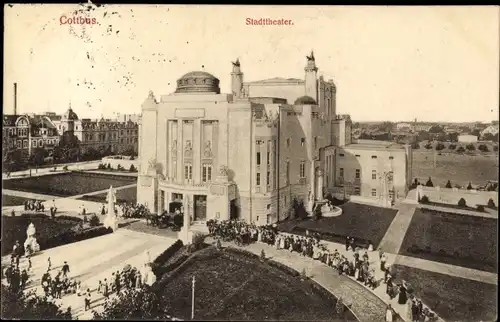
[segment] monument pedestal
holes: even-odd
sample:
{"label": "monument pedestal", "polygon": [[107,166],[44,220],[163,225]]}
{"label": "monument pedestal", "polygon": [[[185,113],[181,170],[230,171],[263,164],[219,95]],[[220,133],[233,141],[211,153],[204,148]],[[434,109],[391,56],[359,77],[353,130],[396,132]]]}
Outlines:
{"label": "monument pedestal", "polygon": [[183,243],[184,245],[188,245],[192,244],[193,240],[193,233],[190,229],[189,227],[183,227],[178,233],[178,239],[180,239]]}

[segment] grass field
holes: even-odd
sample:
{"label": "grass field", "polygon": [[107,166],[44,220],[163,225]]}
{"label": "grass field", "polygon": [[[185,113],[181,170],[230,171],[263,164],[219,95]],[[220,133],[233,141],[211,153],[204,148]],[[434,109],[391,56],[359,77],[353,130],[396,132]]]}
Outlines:
{"label": "grass field", "polygon": [[498,180],[498,154],[488,154],[471,156],[466,154],[448,153],[443,152],[441,155],[436,155],[436,168],[434,168],[434,161],[433,152],[418,150],[413,150],[413,164],[412,166],[413,178],[418,178],[420,182],[425,183],[430,176],[434,185],[444,187],[449,179],[453,185],[458,184],[466,187],[470,181],[474,185],[484,184],[489,180]]}
{"label": "grass field", "polygon": [[396,281],[403,280],[408,281],[414,290],[415,295],[446,321],[497,321],[497,287],[493,285],[431,272],[399,265],[393,265],[392,268],[396,273]]}
{"label": "grass field", "polygon": [[[124,202],[136,204],[137,202],[137,188],[135,187],[131,187],[129,188],[118,190],[116,192],[116,197],[118,202]],[[81,198],[78,199],[80,200],[92,201],[99,202],[105,202],[106,200],[107,193],[103,193],[98,195],[90,196],[84,196]]]}
{"label": "grass field", "polygon": [[2,207],[13,206],[23,205],[25,201],[30,200],[32,199],[14,196],[11,196],[2,194]]}
{"label": "grass field", "polygon": [[395,216],[398,210],[384,208],[368,205],[349,202],[339,206],[343,211],[342,215],[337,217],[329,217],[320,219],[316,221],[309,219],[301,221],[286,221],[279,224],[279,228],[284,231],[299,233],[305,229],[317,232],[322,233],[322,239],[340,243],[345,243],[345,236],[353,237],[359,240],[370,240],[375,248],[378,246]]}
{"label": "grass field", "polygon": [[320,291],[309,280],[303,281],[285,271],[261,261],[257,258],[235,251],[218,251],[212,248],[208,248],[199,252],[195,259],[191,258],[180,267],[178,273],[163,281],[162,287],[164,291],[161,297],[166,311],[179,318],[189,319],[191,312],[191,285],[193,276],[196,276],[196,309],[195,314],[198,320],[285,320],[304,321],[308,320],[341,321],[335,310],[335,298]]}
{"label": "grass field", "polygon": [[421,208],[416,210],[402,244],[400,254],[461,266],[493,272],[497,271],[497,251],[498,247],[497,238],[497,219],[454,214],[441,213],[431,210]]}
{"label": "grass field", "polygon": [[17,239],[22,246],[27,237],[26,231],[30,223],[34,224],[36,231],[36,237],[39,243],[42,241],[63,233],[77,226],[82,220],[78,218],[68,217],[57,217],[53,220],[48,216],[41,214],[25,214],[13,217],[7,216],[2,216],[2,239],[1,252],[2,256],[11,252],[15,242]]}
{"label": "grass field", "polygon": [[17,190],[64,197],[87,193],[107,189],[111,186],[118,187],[134,183],[138,180],[134,177],[89,173],[81,173],[71,172],[66,173],[33,177],[28,178],[5,180],[3,182],[3,188],[8,189]]}

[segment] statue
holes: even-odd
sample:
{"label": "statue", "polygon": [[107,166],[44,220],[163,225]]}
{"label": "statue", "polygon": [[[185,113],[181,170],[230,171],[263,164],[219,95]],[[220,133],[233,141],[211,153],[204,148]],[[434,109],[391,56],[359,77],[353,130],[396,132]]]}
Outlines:
{"label": "statue", "polygon": [[228,176],[228,167],[224,165],[221,165],[219,169],[219,175],[224,177]]}
{"label": "statue", "polygon": [[310,56],[306,56],[307,60],[310,61],[314,62],[315,60],[314,54],[312,50]]}
{"label": "statue", "polygon": [[190,140],[188,140],[186,141],[185,150],[185,155],[187,156],[191,156],[192,149],[192,145]]}
{"label": "statue", "polygon": [[154,94],[152,90],[150,90],[148,96],[148,98],[153,99],[155,99]]}
{"label": "statue", "polygon": [[157,163],[156,159],[153,158],[149,160],[149,164],[148,169],[152,169],[156,170],[157,164]]}
{"label": "statue", "polygon": [[236,62],[232,62],[233,66],[237,67],[241,67],[240,66],[239,58],[237,58]]}
{"label": "statue", "polygon": [[36,232],[36,231],[35,227],[33,223],[30,223],[27,229],[27,238],[24,244],[25,252],[25,253],[30,255],[36,252],[40,251],[40,246],[37,241],[35,236]]}
{"label": "statue", "polygon": [[104,226],[107,228],[111,228],[115,232],[118,227],[118,221],[115,210],[116,196],[116,191],[112,188],[114,187],[110,186],[106,199],[107,203],[108,201],[107,213],[106,217],[104,221]]}
{"label": "statue", "polygon": [[210,157],[212,156],[211,145],[211,141],[207,141],[205,145],[204,154],[205,157]]}

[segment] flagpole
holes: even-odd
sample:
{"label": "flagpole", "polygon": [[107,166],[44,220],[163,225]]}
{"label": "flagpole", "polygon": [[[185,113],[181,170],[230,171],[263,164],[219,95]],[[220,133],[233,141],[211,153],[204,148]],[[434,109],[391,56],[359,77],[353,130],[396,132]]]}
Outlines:
{"label": "flagpole", "polygon": [[193,275],[192,284],[192,307],[191,320],[194,320],[195,300],[195,278]]}

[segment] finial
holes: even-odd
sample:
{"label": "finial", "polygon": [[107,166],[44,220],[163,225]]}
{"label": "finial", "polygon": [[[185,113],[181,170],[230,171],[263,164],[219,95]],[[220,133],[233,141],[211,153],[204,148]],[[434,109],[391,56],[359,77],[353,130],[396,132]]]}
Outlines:
{"label": "finial", "polygon": [[238,67],[240,67],[240,62],[238,57],[236,61],[237,62],[232,62],[233,66]]}

